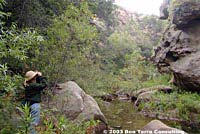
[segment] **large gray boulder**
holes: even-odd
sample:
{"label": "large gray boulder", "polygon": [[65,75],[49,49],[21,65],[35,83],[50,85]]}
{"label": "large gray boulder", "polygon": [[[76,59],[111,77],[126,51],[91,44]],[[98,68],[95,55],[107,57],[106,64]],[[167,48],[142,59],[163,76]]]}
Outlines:
{"label": "large gray boulder", "polygon": [[70,81],[62,84],[59,84],[59,89],[57,89],[53,100],[50,104],[52,109],[56,109],[57,110],[63,114],[68,118],[73,120],[77,122],[79,122],[91,120],[99,120],[104,123],[107,124],[107,121],[105,117],[101,111],[96,101],[89,95],[84,92],[75,82]]}
{"label": "large gray boulder", "polygon": [[187,24],[196,19],[199,19],[200,17],[200,1],[196,0],[195,1],[189,0],[184,0],[180,1],[180,0],[178,2],[178,0],[174,2],[173,9],[171,14],[172,14],[171,18],[172,22],[173,23],[178,27],[182,27],[187,26]]}
{"label": "large gray boulder", "polygon": [[170,134],[168,133],[173,134],[187,134],[187,133],[181,130],[174,128],[170,127],[158,120],[154,120],[152,121],[145,126],[140,130],[145,131],[149,131],[150,133],[150,131],[156,134]]}
{"label": "large gray boulder", "polygon": [[155,51],[154,60],[160,72],[172,72],[174,76],[174,83],[184,89],[196,91],[200,92],[200,36],[200,2],[196,2],[188,0],[181,1],[177,1],[178,4],[175,5],[170,14],[171,14],[170,19],[171,21],[169,26],[164,33],[161,44]]}

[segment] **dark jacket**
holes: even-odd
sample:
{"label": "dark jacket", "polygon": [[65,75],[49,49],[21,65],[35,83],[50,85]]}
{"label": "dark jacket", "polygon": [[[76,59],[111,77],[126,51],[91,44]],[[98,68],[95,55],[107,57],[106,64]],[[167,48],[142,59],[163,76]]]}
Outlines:
{"label": "dark jacket", "polygon": [[25,102],[29,104],[30,105],[34,104],[35,103],[40,103],[41,101],[41,94],[42,90],[46,88],[48,84],[47,83],[47,79],[45,77],[39,76],[36,79],[36,83],[31,83],[25,87]]}

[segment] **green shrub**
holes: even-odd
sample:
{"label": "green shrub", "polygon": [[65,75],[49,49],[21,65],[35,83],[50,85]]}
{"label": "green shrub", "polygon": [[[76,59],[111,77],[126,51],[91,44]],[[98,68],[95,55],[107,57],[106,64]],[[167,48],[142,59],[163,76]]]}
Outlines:
{"label": "green shrub", "polygon": [[[158,112],[159,114],[163,114],[168,116],[170,117],[179,118],[184,120],[195,121],[193,120],[200,121],[200,118],[197,116],[200,112],[199,108],[200,108],[199,102],[200,100],[200,96],[196,93],[182,92],[174,91],[174,92],[170,94],[158,93],[153,96],[152,102],[147,102],[144,104],[143,105],[144,110],[149,110],[152,112]],[[172,111],[176,112],[173,114],[171,114]]]}

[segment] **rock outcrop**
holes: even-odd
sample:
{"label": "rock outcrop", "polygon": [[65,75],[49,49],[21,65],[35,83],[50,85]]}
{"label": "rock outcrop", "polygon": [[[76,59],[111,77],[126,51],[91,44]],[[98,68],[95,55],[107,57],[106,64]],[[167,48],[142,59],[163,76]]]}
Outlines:
{"label": "rock outcrop", "polygon": [[154,100],[156,99],[152,96],[156,93],[159,92],[167,93],[171,93],[172,92],[172,88],[168,86],[160,85],[158,86],[148,88],[144,88],[137,91],[133,93],[133,99],[134,99],[133,101],[131,97],[131,100],[134,102],[135,106],[139,106],[142,103],[150,101],[154,101],[155,102],[160,100]]}
{"label": "rock outcrop", "polygon": [[199,2],[195,1],[187,0],[183,0],[183,1],[178,3],[178,0],[177,0],[177,4],[179,5],[174,5],[174,8],[172,12],[172,19],[171,19],[174,24],[178,27],[182,27],[187,26],[190,22],[200,18],[200,0]]}
{"label": "rock outcrop", "polygon": [[136,101],[135,102],[135,106],[139,106],[142,102],[143,103],[150,101],[156,101],[154,100],[153,100],[152,96],[154,96],[152,95],[156,93],[156,90],[152,91],[149,91],[142,93],[138,96]]}
{"label": "rock outcrop", "polygon": [[156,133],[159,134],[163,133],[161,134],[170,134],[168,133],[173,134],[187,134],[187,133],[181,130],[174,128],[168,126],[161,122],[162,121],[156,120],[154,120],[152,121],[145,126],[140,130],[145,131],[150,131],[154,133],[152,134]]}
{"label": "rock outcrop", "polygon": [[168,12],[169,6],[169,1],[171,0],[164,0],[161,6],[160,7],[160,19],[167,19],[169,15],[169,10]]}
{"label": "rock outcrop", "polygon": [[59,84],[59,89],[57,90],[53,99],[53,101],[51,101],[50,106],[52,109],[56,109],[63,114],[68,118],[73,120],[77,122],[79,122],[91,120],[99,120],[105,124],[107,124],[107,121],[100,109],[96,101],[89,95],[84,92],[75,82],[70,81],[62,84]]}
{"label": "rock outcrop", "polygon": [[179,1],[177,0],[170,4],[175,4],[170,6],[172,8],[169,14],[170,25],[166,30],[164,34],[162,39],[161,44],[155,51],[154,60],[160,72],[172,72],[174,76],[174,83],[179,86],[183,89],[186,89],[192,91],[196,91],[200,92],[200,55],[200,2],[196,1],[187,0]]}
{"label": "rock outcrop", "polygon": [[159,86],[155,86],[147,88],[143,88],[138,90],[134,92],[133,91],[134,96],[138,97],[139,95],[145,92],[152,91],[157,91],[167,93],[171,93],[172,92],[172,88],[169,86],[161,85],[157,85]]}

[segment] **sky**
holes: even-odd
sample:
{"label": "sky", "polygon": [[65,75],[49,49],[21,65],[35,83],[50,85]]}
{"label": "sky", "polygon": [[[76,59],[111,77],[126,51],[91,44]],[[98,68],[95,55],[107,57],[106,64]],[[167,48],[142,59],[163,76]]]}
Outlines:
{"label": "sky", "polygon": [[134,12],[136,12],[149,15],[158,15],[159,17],[159,8],[163,1],[164,0],[116,0],[116,4],[124,8],[129,11]]}

